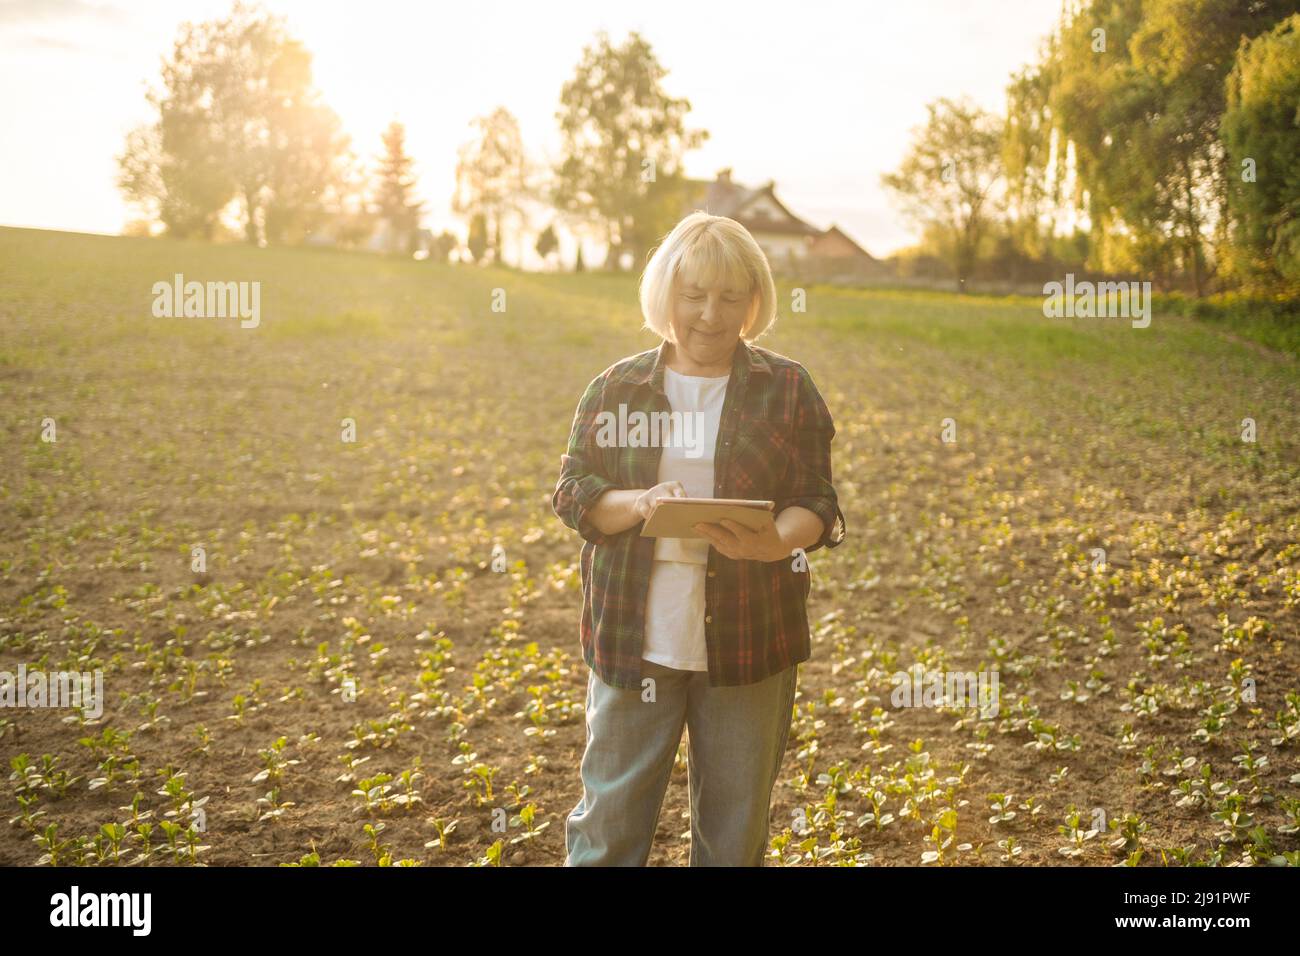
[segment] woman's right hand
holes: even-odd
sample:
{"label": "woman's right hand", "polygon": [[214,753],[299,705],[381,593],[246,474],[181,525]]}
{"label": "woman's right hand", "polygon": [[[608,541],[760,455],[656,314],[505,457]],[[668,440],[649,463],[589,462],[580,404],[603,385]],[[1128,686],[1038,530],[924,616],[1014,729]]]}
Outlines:
{"label": "woman's right hand", "polygon": [[642,493],[635,502],[635,509],[642,519],[647,519],[659,498],[678,497],[687,497],[684,487],[680,481],[669,480],[656,485]]}

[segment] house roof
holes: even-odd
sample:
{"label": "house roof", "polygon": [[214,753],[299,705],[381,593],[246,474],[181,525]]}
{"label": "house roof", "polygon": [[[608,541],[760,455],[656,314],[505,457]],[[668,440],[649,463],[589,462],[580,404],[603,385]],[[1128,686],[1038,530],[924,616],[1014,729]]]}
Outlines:
{"label": "house roof", "polygon": [[[698,208],[711,214],[734,219],[752,232],[815,236],[822,235],[822,230],[798,218],[775,196],[773,179],[753,189],[731,180],[729,168],[719,171],[718,178],[711,180],[688,179],[688,197],[684,215]],[[780,210],[786,218],[776,219],[755,215],[750,211],[758,200],[765,197]]]}
{"label": "house roof", "polygon": [[821,233],[815,242],[813,252],[817,252],[815,247],[826,240],[837,239],[841,240],[862,256],[872,261],[876,261],[874,257],[835,225],[831,225],[825,232]]}

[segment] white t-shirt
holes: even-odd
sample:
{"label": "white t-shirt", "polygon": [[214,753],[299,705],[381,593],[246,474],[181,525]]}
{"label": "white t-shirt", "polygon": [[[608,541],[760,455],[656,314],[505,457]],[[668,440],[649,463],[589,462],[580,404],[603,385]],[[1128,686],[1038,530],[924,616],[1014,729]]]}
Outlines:
{"label": "white t-shirt", "polygon": [[[675,669],[707,672],[707,649],[704,630],[706,572],[710,543],[703,539],[657,538],[655,544],[654,561],[650,577],[642,658]],[[729,376],[715,377],[686,376],[665,367],[664,387],[672,412],[682,413],[681,431],[662,441],[657,481],[679,480],[689,497],[714,498],[714,459],[721,413]]]}

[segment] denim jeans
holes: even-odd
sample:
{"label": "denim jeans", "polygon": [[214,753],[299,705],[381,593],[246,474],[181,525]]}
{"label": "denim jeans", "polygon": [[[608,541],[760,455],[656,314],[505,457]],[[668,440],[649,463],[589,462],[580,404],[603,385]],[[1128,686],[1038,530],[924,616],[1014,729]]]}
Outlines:
{"label": "denim jeans", "polygon": [[691,821],[690,866],[762,866],[768,842],[770,799],[787,744],[797,681],[797,664],[762,681],[743,686],[709,686],[707,672],[677,670],[643,660],[642,678],[654,678],[654,701],[643,700],[643,691],[612,688],[589,671],[586,705],[587,742],[581,765],[584,795],[566,819],[566,866],[645,866],[683,730],[688,727],[688,772]]}

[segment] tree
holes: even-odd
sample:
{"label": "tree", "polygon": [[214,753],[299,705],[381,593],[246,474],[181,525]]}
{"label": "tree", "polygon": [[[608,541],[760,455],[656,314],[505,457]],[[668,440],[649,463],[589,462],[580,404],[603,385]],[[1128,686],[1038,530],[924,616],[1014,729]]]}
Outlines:
{"label": "tree", "polygon": [[1070,202],[1086,216],[1091,234],[1089,265],[1105,271],[1141,271],[1166,287],[1185,275],[1199,296],[1207,289],[1214,265],[1214,245],[1223,246],[1226,226],[1225,158],[1217,127],[1224,108],[1224,82],[1239,40],[1263,32],[1294,7],[1294,0],[1086,0],[1065,16],[1038,64],[1011,84],[1007,156],[1013,201],[1020,203],[1043,184],[1075,181]]}
{"label": "tree", "polygon": [[1066,152],[1058,148],[1060,139],[1052,124],[1048,101],[1054,81],[1052,71],[1057,61],[1052,51],[1056,37],[1047,39],[1041,65],[1027,67],[1013,76],[1007,90],[1007,112],[1002,149],[1002,162],[1006,183],[1007,218],[1006,234],[1017,250],[1034,259],[1043,258],[1054,241],[1054,234],[1063,212],[1063,188],[1066,178]]}
{"label": "tree", "polygon": [[896,194],[908,219],[938,235],[956,274],[960,291],[974,268],[980,241],[987,229],[995,188],[1001,176],[1000,155],[1003,133],[1001,121],[968,102],[942,98],[927,105],[927,124],[913,131],[913,140],[897,172],[882,175],[882,183]]}
{"label": "tree", "polygon": [[486,218],[484,213],[478,212],[471,216],[467,241],[466,245],[472,261],[477,264],[481,262],[485,256],[488,248],[488,239]]}
{"label": "tree", "polygon": [[535,251],[544,262],[549,262],[550,257],[559,247],[558,239],[552,224],[548,224],[538,237],[535,246]]}
{"label": "tree", "polygon": [[459,247],[459,241],[455,235],[448,231],[445,231],[433,239],[429,247],[429,254],[428,261],[437,263],[446,264],[452,253]]}
{"label": "tree", "polygon": [[684,194],[682,154],[703,144],[709,134],[703,130],[686,130],[684,120],[691,107],[688,99],[668,97],[660,84],[666,73],[641,35],[633,31],[621,47],[614,48],[603,30],[594,45],[586,47],[573,78],[563,86],[558,117],[562,134],[563,158],[557,168],[549,202],[563,213],[600,230],[608,246],[606,266],[616,265],[622,252],[631,251],[635,262],[643,262],[649,247],[678,221]]}
{"label": "tree", "polygon": [[456,172],[456,187],[451,206],[459,215],[482,216],[486,248],[491,248],[496,262],[502,261],[502,238],[507,217],[524,218],[524,202],[531,194],[528,164],[517,121],[507,109],[498,106],[489,116],[476,118],[472,123],[478,132],[477,137],[464,145],[460,150]]}
{"label": "tree", "polygon": [[376,203],[379,216],[389,224],[389,251],[411,254],[424,203],[413,198],[415,178],[412,172],[414,163],[405,150],[405,128],[400,122],[392,121],[383,134],[384,153],[379,167]]}
{"label": "tree", "polygon": [[1048,87],[1040,91],[1039,105],[1054,135],[1056,156],[1070,168],[1063,171],[1074,187],[1069,201],[1085,215],[1095,237],[1091,267],[1105,271],[1139,271],[1162,280],[1173,272],[1172,247],[1167,238],[1172,229],[1171,184],[1163,184],[1156,155],[1170,148],[1167,129],[1156,124],[1161,98],[1156,82],[1133,69],[1128,43],[1140,26],[1141,7],[1129,0],[1096,0],[1062,21],[1057,39],[1049,46],[1049,57],[1039,74]]}
{"label": "tree", "polygon": [[1240,44],[1226,84],[1226,107],[1221,130],[1227,161],[1229,188],[1227,192],[1233,227],[1233,268],[1248,286],[1300,296],[1300,13],[1280,22],[1272,31]]}
{"label": "tree", "polygon": [[160,222],[168,234],[180,238],[212,238],[219,216],[233,195],[233,183],[216,154],[205,146],[210,139],[200,119],[163,106],[156,93],[150,92],[149,99],[162,111],[159,121],[136,128],[128,134],[125,151],[117,157],[119,170],[117,184],[128,200],[137,206],[147,220]]}
{"label": "tree", "polygon": [[1162,154],[1173,238],[1198,296],[1207,288],[1208,251],[1216,224],[1226,224],[1226,179],[1219,127],[1225,107],[1225,83],[1241,38],[1259,35],[1295,8],[1293,0],[1150,0],[1142,6],[1142,20],[1131,41],[1133,66],[1158,82],[1163,108],[1152,120],[1167,148]]}
{"label": "tree", "polygon": [[[327,107],[315,101],[316,93],[310,91],[310,55],[293,56],[297,78],[283,83],[285,96],[270,91],[254,109],[264,117],[266,134],[262,151],[266,170],[262,189],[251,204],[255,211],[260,200],[263,239],[270,244],[298,243],[331,217],[330,211],[345,194],[349,138],[342,133],[339,118]],[[244,192],[244,209],[250,208],[250,192]],[[248,235],[249,242],[259,241]]]}
{"label": "tree", "polygon": [[331,192],[337,189],[347,138],[340,133],[338,117],[320,102],[311,80],[311,56],[299,42],[289,37],[283,20],[237,1],[226,19],[183,25],[170,57],[162,65],[162,89],[149,92],[148,100],[158,111],[158,121],[131,133],[119,162],[119,184],[130,200],[155,213],[174,234],[210,236],[223,209],[235,198],[241,205],[245,238],[253,244],[299,240],[326,215]]}
{"label": "tree", "polygon": [[332,192],[331,199],[327,211],[329,231],[336,246],[346,249],[361,249],[374,234],[378,224],[378,215],[370,200],[370,193],[373,187],[370,175],[362,161],[349,150],[343,168],[338,188]]}

